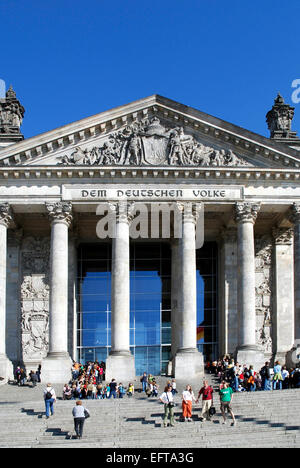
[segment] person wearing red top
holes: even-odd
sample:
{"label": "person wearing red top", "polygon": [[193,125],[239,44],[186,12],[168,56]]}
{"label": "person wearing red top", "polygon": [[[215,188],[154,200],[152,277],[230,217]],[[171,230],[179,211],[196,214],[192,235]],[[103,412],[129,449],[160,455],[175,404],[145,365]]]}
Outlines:
{"label": "person wearing red top", "polygon": [[210,412],[209,411],[212,406],[213,402],[213,388],[209,386],[208,381],[204,381],[204,385],[200,390],[198,395],[197,404],[202,394],[202,416],[201,414],[202,421],[211,420]]}

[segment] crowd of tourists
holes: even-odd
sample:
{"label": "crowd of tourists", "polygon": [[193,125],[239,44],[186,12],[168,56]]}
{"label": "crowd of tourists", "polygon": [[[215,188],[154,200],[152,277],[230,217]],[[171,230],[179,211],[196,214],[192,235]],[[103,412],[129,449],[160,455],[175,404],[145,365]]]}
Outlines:
{"label": "crowd of tourists", "polygon": [[[225,356],[217,361],[206,363],[205,369],[207,373],[212,375],[218,382],[218,390],[212,388],[206,379],[195,394],[190,384],[179,394],[181,419],[185,422],[192,422],[193,403],[202,405],[200,418],[203,422],[210,421],[216,412],[214,405],[214,394],[218,395],[223,424],[227,424],[227,413],[232,417],[232,425],[236,426],[236,420],[232,408],[232,401],[234,392],[278,390],[293,388],[300,388],[300,368],[288,369],[277,361],[272,367],[268,361],[259,371],[252,366],[241,365],[229,357]],[[101,400],[115,398],[133,397],[136,391],[142,392],[149,398],[155,398],[164,405],[163,426],[175,426],[175,409],[178,404],[178,398],[175,398],[178,393],[176,379],[169,379],[161,392],[154,376],[145,372],[140,378],[140,388],[136,389],[131,381],[125,385],[113,378],[109,383],[105,381],[105,363],[91,362],[84,364],[74,362],[72,369],[72,379],[63,386],[62,400],[76,400],[72,413],[74,420],[74,427],[77,439],[82,437],[84,422],[90,415],[82,400]],[[16,370],[15,375],[18,385],[24,385],[29,379],[34,387],[41,379],[41,365],[36,371],[30,371],[28,378],[24,369],[19,366]],[[50,382],[44,390],[45,409],[47,418],[54,414],[54,404],[57,398],[54,389]]]}
{"label": "crowd of tourists", "polygon": [[226,383],[228,383],[234,392],[282,390],[294,388],[300,388],[300,368],[295,368],[287,369],[287,366],[282,366],[280,362],[276,361],[273,367],[270,362],[266,362],[264,366],[258,370],[251,365],[250,366],[239,364],[229,357],[225,356],[217,361],[206,363],[206,371],[219,379],[221,388]]}

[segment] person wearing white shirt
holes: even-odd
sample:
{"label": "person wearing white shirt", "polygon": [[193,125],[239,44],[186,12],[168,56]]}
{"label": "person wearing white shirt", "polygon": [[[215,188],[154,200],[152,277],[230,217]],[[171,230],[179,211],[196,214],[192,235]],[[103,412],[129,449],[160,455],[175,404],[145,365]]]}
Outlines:
{"label": "person wearing white shirt", "polygon": [[193,401],[196,401],[194,394],[190,385],[186,385],[186,390],[183,391],[182,396],[182,402],[183,420],[191,422],[192,420],[192,405]]}
{"label": "person wearing white shirt", "polygon": [[51,412],[51,416],[55,415],[54,414],[54,404],[56,401],[56,396],[54,388],[52,387],[50,383],[48,383],[46,388],[44,390],[44,397],[46,413],[46,418],[49,419]]}
{"label": "person wearing white shirt", "polygon": [[174,419],[174,405],[175,407],[172,391],[172,386],[167,386],[165,389],[164,393],[160,396],[160,400],[164,405],[164,416],[163,423],[164,427],[167,427],[168,423],[168,419],[170,418],[170,426],[173,427],[175,426]]}

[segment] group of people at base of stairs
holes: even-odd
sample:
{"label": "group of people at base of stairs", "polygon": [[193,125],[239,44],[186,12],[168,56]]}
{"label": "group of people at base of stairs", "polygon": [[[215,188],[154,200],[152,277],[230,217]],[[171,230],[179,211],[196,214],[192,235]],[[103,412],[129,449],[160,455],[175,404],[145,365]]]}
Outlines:
{"label": "group of people at base of stairs", "polygon": [[134,386],[130,381],[126,387],[122,382],[117,383],[116,379],[112,379],[110,383],[105,383],[105,362],[89,362],[85,365],[75,362],[72,368],[72,382],[64,385],[63,394],[63,400],[73,400],[77,399],[82,400],[88,399],[99,400],[114,398],[122,398],[126,395],[131,398],[134,394]]}
{"label": "group of people at base of stairs", "polygon": [[28,377],[24,367],[18,366],[15,371],[14,376],[15,376],[15,380],[18,386],[24,386],[28,384],[28,382],[31,382],[31,387],[36,387],[37,383],[41,383],[41,365],[39,365],[37,370],[35,371],[31,370],[28,375]]}
{"label": "group of people at base of stairs", "polygon": [[264,366],[259,371],[254,369],[252,365],[248,366],[239,364],[229,357],[225,356],[217,361],[207,363],[205,367],[207,372],[214,375],[220,380],[221,384],[228,383],[234,392],[245,392],[279,390],[294,388],[300,388],[300,368],[296,368],[288,369],[278,361],[275,362],[274,366],[271,366],[270,362],[266,362]]}
{"label": "group of people at base of stairs", "polygon": [[[205,380],[198,393],[198,397],[196,398],[191,385],[187,385],[181,396],[182,404],[182,421],[187,422],[192,422],[192,417],[193,403],[199,404],[199,400],[202,400],[201,422],[211,421],[216,412],[214,405],[214,390],[209,384],[207,380]],[[175,424],[175,412],[176,404],[174,400],[174,397],[177,392],[175,379],[168,382],[162,394],[159,398],[160,402],[164,404],[163,426],[166,427],[169,425],[174,428]],[[229,384],[225,383],[219,391],[220,404],[220,408],[223,419],[223,424],[227,423],[226,413],[230,413],[232,420],[232,425],[236,426],[236,420],[232,408],[233,391]]]}

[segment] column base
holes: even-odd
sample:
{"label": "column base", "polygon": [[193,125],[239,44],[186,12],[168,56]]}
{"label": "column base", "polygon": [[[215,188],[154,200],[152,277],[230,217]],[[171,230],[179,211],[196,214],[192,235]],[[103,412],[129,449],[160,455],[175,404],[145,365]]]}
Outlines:
{"label": "column base", "polygon": [[13,380],[14,378],[14,371],[12,362],[10,361],[6,355],[0,355],[0,377],[4,379],[4,382],[7,382],[9,380]]}
{"label": "column base", "polygon": [[263,352],[257,346],[253,345],[254,346],[244,346],[237,348],[236,353],[236,360],[240,365],[253,366],[255,371],[259,371],[265,364],[266,360],[266,358]]}
{"label": "column base", "polygon": [[105,381],[109,383],[112,379],[116,379],[118,383],[122,382],[123,384],[127,386],[129,382],[136,380],[135,364],[134,357],[131,353],[122,353],[112,352],[108,357],[106,361]]}
{"label": "column base", "polygon": [[45,384],[49,383],[53,384],[58,383],[64,384],[70,382],[71,378],[72,361],[68,353],[49,353],[46,358],[42,361],[41,378],[42,383]]}
{"label": "column base", "polygon": [[176,353],[173,364],[174,377],[179,380],[185,380],[188,382],[196,378],[200,378],[204,376],[204,363],[203,354],[196,349],[189,349],[185,350],[181,350]]}

